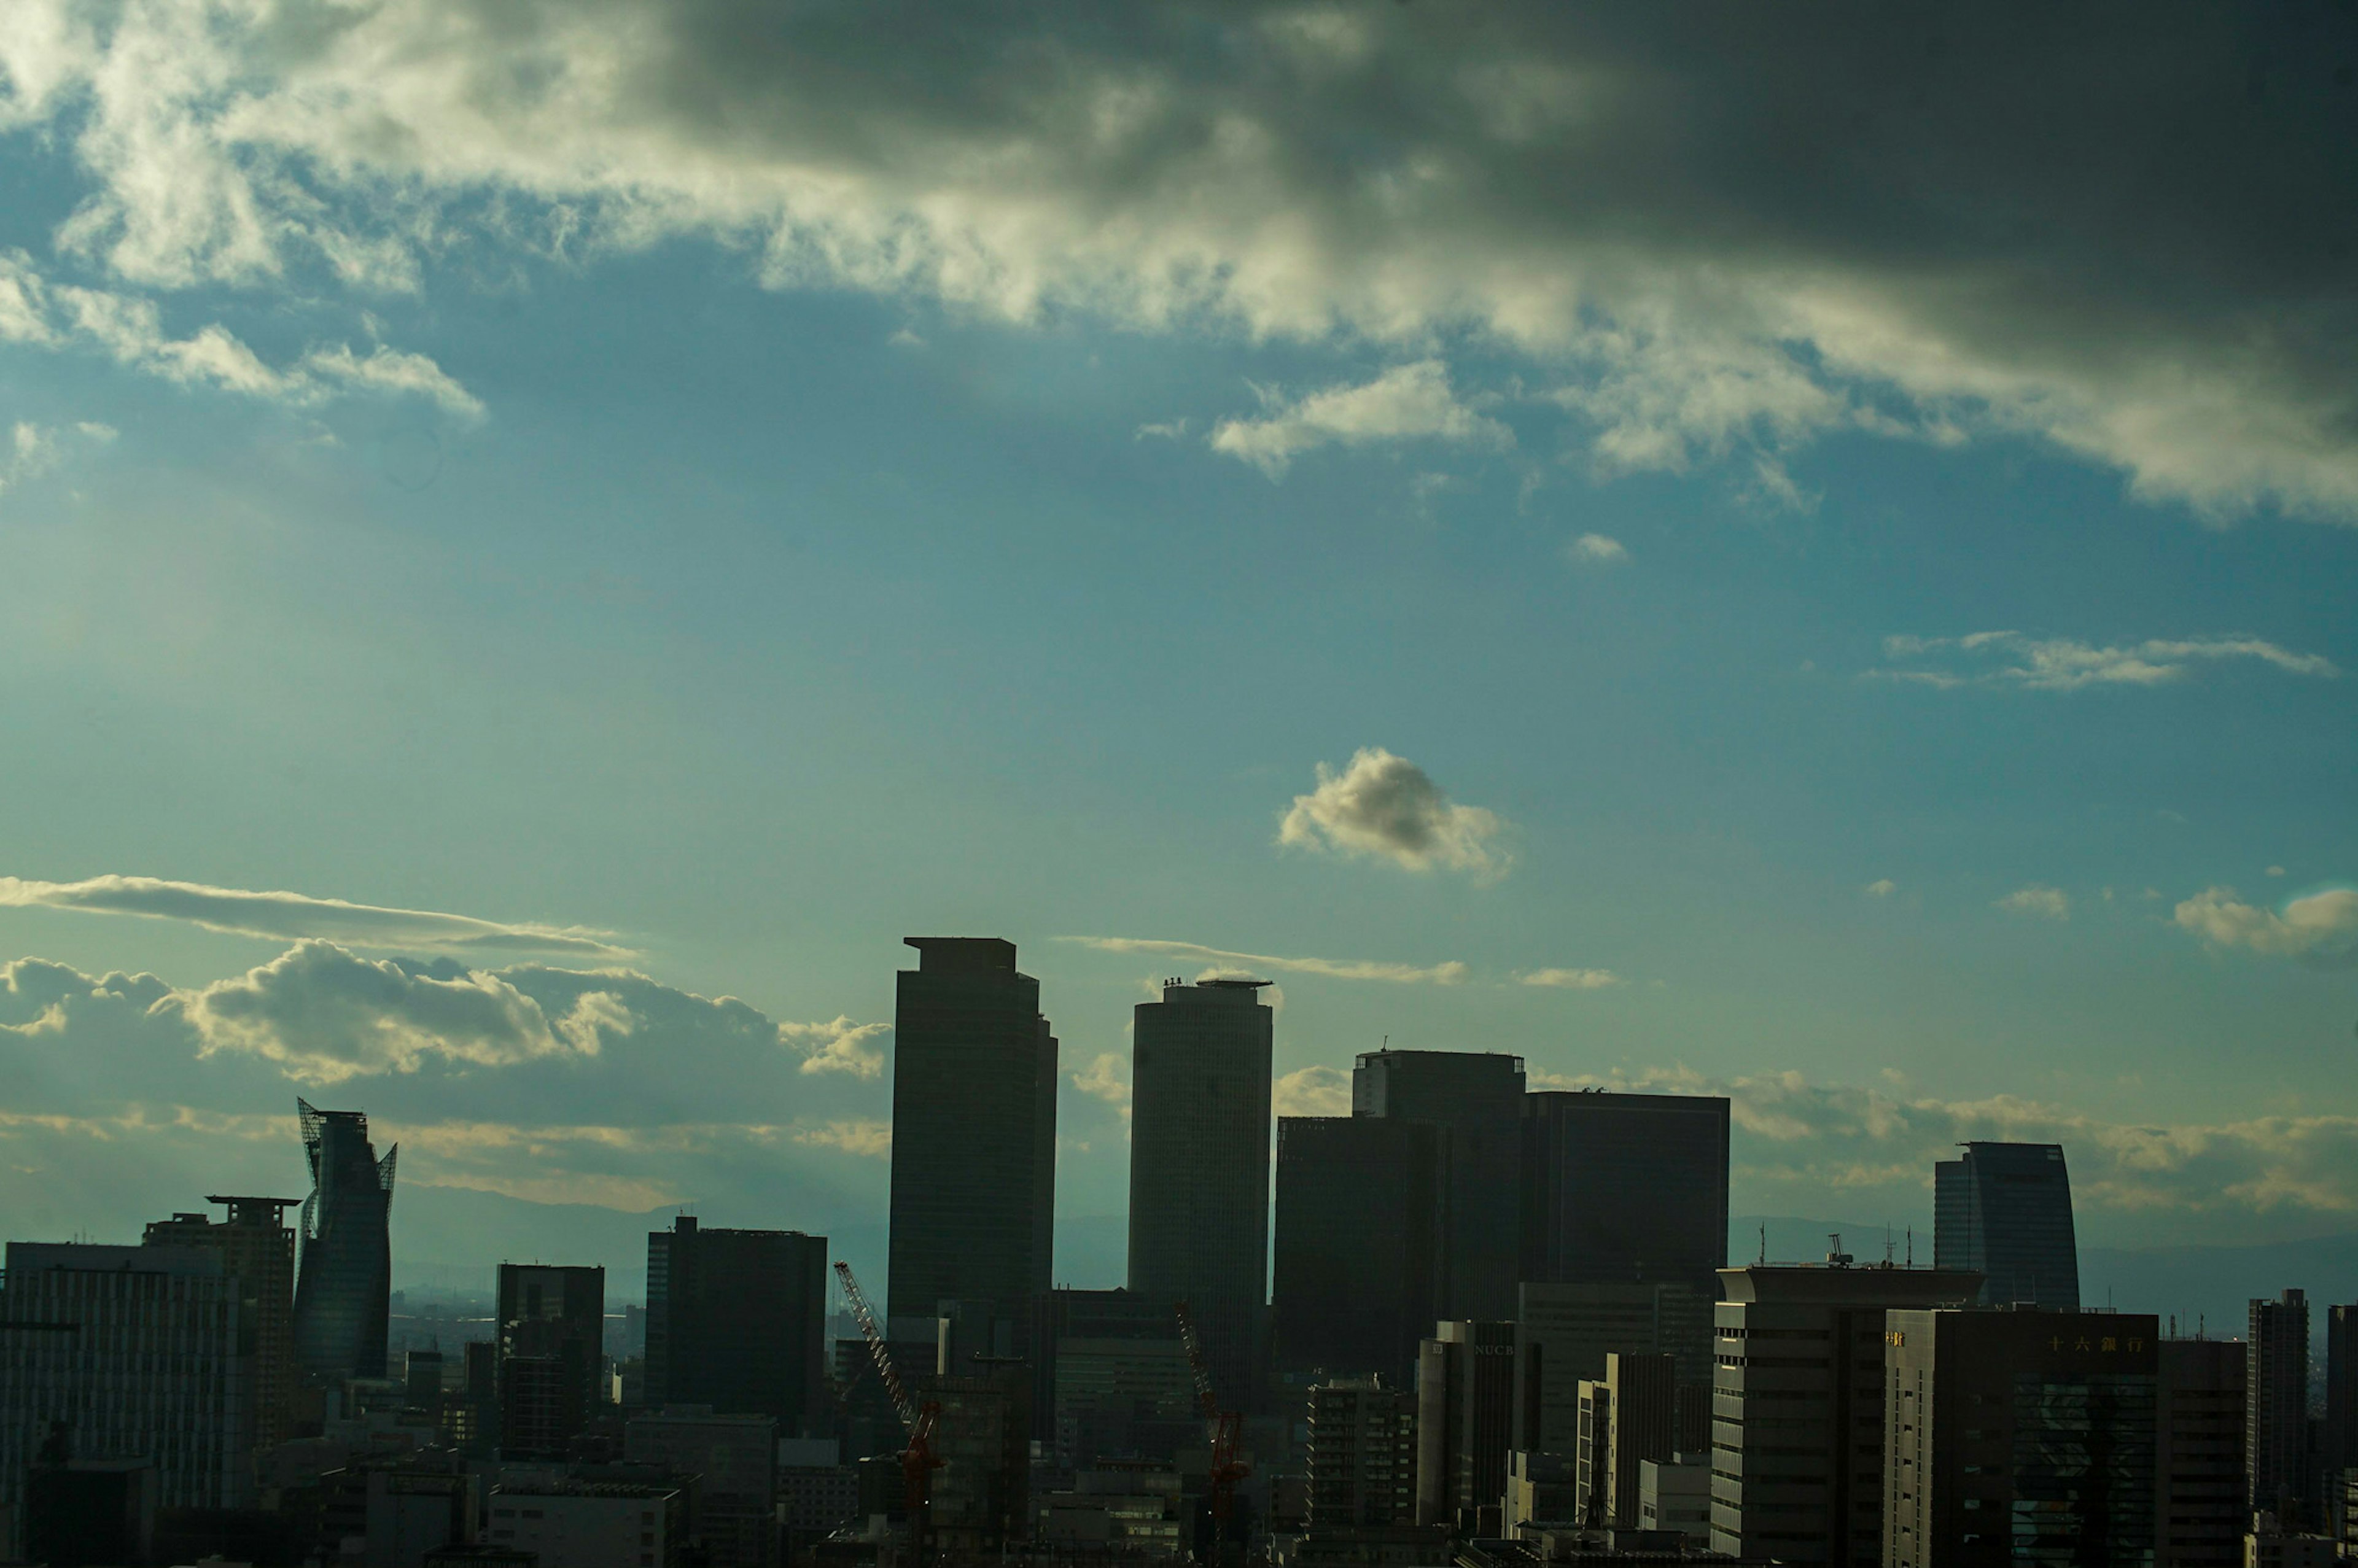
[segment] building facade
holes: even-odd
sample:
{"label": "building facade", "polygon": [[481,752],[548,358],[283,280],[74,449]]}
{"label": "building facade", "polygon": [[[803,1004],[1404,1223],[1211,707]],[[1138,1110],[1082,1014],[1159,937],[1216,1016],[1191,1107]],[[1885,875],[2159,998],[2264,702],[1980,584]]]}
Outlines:
{"label": "building facade", "polygon": [[204,1213],[181,1213],[146,1226],[143,1239],[145,1245],[206,1248],[221,1254],[225,1271],[240,1281],[242,1351],[252,1366],[254,1444],[257,1448],[272,1447],[291,1434],[292,1400],[296,1379],[292,1327],[295,1269],[295,1233],[284,1221],[285,1211],[299,1200],[246,1196],[208,1196],[206,1202],[227,1206],[226,1221],[216,1224]]}
{"label": "building facade", "polygon": [[1482,1523],[1481,1510],[1498,1508],[1504,1497],[1513,1419],[1515,1325],[1509,1322],[1437,1322],[1435,1335],[1422,1341],[1417,1382],[1419,1445],[1416,1522],[1422,1525],[1469,1523],[1477,1535],[1497,1535],[1499,1527]]}
{"label": "building facade", "polygon": [[2080,1299],[2075,1232],[2067,1165],[2060,1145],[1968,1141],[1961,1159],[1935,1162],[1935,1267],[1975,1270],[1984,1275],[1983,1305],[2025,1304],[2052,1311],[2078,1311]]}
{"label": "building facade", "polygon": [[826,1421],[826,1357],[828,1239],[797,1231],[702,1227],[694,1217],[680,1216],[671,1230],[649,1233],[643,1400],[651,1410],[672,1404],[703,1405],[720,1414],[769,1415],[785,1436],[818,1432]]}
{"label": "building facade", "polygon": [[2250,1509],[2273,1513],[2289,1529],[2306,1528],[2312,1520],[2308,1406],[2309,1352],[2309,1312],[2304,1291],[2288,1288],[2274,1302],[2257,1299],[2249,1301],[2245,1397],[2246,1496]]}
{"label": "building facade", "polygon": [[1722,1098],[1580,1091],[1531,1093],[1524,1100],[1520,1280],[1535,1283],[1619,1279],[1685,1281],[1708,1299],[1715,1293],[1716,1271],[1726,1263],[1729,1101]]}
{"label": "building facade", "polygon": [[1435,1315],[1448,1319],[1505,1321],[1512,1312],[1519,1259],[1520,1128],[1526,1074],[1520,1057],[1498,1054],[1388,1049],[1357,1056],[1353,1077],[1353,1115],[1425,1123],[1443,1129],[1445,1166],[1444,1226],[1446,1246]]}
{"label": "building facade", "polygon": [[2155,1560],[2159,1568],[2239,1568],[2246,1523],[2244,1438],[2246,1367],[2244,1345],[2231,1341],[2166,1339],[2159,1345],[2158,1390],[2156,1422]]}
{"label": "building facade", "polygon": [[[1717,1295],[1716,1279],[1707,1292],[1686,1281],[1607,1280],[1566,1283],[1524,1283],[1519,1288],[1516,1324],[1517,1396],[1514,1446],[1520,1450],[1572,1454],[1581,1382],[1603,1379],[1610,1352],[1672,1356],[1679,1383],[1707,1401],[1714,1368],[1714,1309]],[[1710,1441],[1706,1416],[1682,1436],[1699,1451]]]}
{"label": "building facade", "polygon": [[775,1419],[764,1414],[716,1414],[704,1407],[675,1407],[633,1418],[625,1424],[623,1457],[627,1464],[663,1465],[674,1474],[696,1476],[691,1536],[713,1568],[771,1568],[777,1556],[778,1443]]}
{"label": "building facade", "polygon": [[1609,1353],[1605,1377],[1592,1385],[1595,1392],[1586,1436],[1589,1497],[1585,1499],[1596,1523],[1608,1528],[1640,1529],[1639,1466],[1648,1462],[1668,1463],[1675,1454],[1677,1368],[1672,1357],[1661,1355],[1628,1355]]}
{"label": "building facade", "polygon": [[497,1277],[498,1381],[500,1450],[504,1459],[560,1460],[568,1457],[573,1440],[584,1432],[602,1401],[604,1274],[602,1267],[502,1263]]}
{"label": "building facade", "polygon": [[1418,1454],[1417,1396],[1412,1390],[1389,1386],[1379,1377],[1352,1377],[1313,1385],[1308,1394],[1309,1433],[1306,1458],[1306,1521],[1314,1531],[1411,1524],[1415,1517]]}
{"label": "building facade", "polygon": [[557,1481],[502,1483],[489,1495],[484,1545],[496,1551],[532,1554],[540,1568],[676,1568],[687,1538],[689,1501],[687,1492],[674,1487],[615,1482]]}
{"label": "building facade", "polygon": [[1279,1119],[1272,1312],[1278,1359],[1289,1370],[1318,1369],[1334,1378],[1380,1374],[1392,1388],[1410,1385],[1421,1343],[1433,1323],[1446,1260],[1443,1222],[1445,1212],[1444,1130],[1431,1124],[1368,1117]]}
{"label": "building facade", "polygon": [[370,1141],[366,1116],[358,1111],[321,1111],[298,1098],[298,1119],[314,1187],[302,1207],[298,1228],[299,1254],[292,1327],[297,1368],[305,1378],[329,1381],[350,1378],[381,1379],[385,1376],[391,1273],[389,1222],[398,1147],[378,1159]]}

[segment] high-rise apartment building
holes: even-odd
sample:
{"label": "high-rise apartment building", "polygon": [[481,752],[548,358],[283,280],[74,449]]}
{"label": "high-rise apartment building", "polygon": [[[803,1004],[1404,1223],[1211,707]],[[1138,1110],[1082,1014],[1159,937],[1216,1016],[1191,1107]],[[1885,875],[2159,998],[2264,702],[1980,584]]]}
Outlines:
{"label": "high-rise apartment building", "polygon": [[1354,1115],[1432,1124],[1444,1130],[1446,1256],[1443,1269],[1437,1315],[1458,1320],[1506,1320],[1513,1309],[1518,1261],[1520,1129],[1525,1080],[1522,1059],[1509,1054],[1388,1049],[1358,1055],[1353,1076]]}
{"label": "high-rise apartment building", "polygon": [[919,937],[904,939],[919,952],[919,968],[897,975],[887,1309],[891,1317],[934,1317],[943,1301],[987,1302],[1011,1325],[1021,1325],[1033,1298],[1051,1287],[1058,1044],[1039,1008],[1038,981],[1017,971],[1015,946],[1000,938]]}
{"label": "high-rise apartment building", "polygon": [[672,1404],[702,1405],[719,1414],[769,1415],[787,1437],[818,1431],[825,1419],[828,1238],[795,1231],[700,1227],[695,1217],[680,1216],[671,1230],[649,1233],[643,1400],[651,1410]]}
{"label": "high-rise apartment building", "polygon": [[571,1442],[585,1431],[602,1399],[603,1267],[502,1263],[497,1275],[498,1379],[501,1454],[509,1460],[560,1460],[567,1457]]}
{"label": "high-rise apartment building", "polygon": [[296,1379],[292,1328],[295,1271],[295,1233],[284,1222],[285,1211],[299,1200],[251,1196],[208,1196],[206,1202],[227,1206],[226,1221],[215,1224],[205,1213],[180,1213],[146,1226],[144,1245],[206,1248],[221,1254],[225,1272],[239,1280],[241,1354],[249,1358],[253,1377],[254,1443],[258,1449],[273,1446],[291,1435],[292,1401]]}
{"label": "high-rise apartment building", "polygon": [[1412,1523],[1415,1515],[1418,1458],[1417,1394],[1375,1377],[1352,1377],[1315,1384],[1309,1390],[1309,1436],[1306,1461],[1306,1515],[1310,1529],[1323,1530]]}
{"label": "high-rise apartment building", "polygon": [[1188,1303],[1208,1372],[1224,1410],[1255,1409],[1267,1291],[1273,1011],[1257,1000],[1260,980],[1215,979],[1194,984],[1166,981],[1160,1000],[1134,1007],[1128,1283],[1133,1292]]}
{"label": "high-rise apartment building", "polygon": [[2246,1342],[2246,1493],[2250,1509],[2275,1513],[2287,1529],[2302,1529],[2311,1522],[2308,1408],[2309,1314],[2304,1291],[2288,1288],[2275,1301],[2250,1300]]}
{"label": "high-rise apartment building", "polygon": [[1332,1379],[1379,1373],[1393,1388],[1410,1385],[1421,1341],[1434,1322],[1444,1259],[1442,1223],[1445,1210],[1444,1130],[1432,1124],[1364,1117],[1280,1119],[1277,1143],[1273,1311],[1278,1357],[1289,1371],[1321,1370]]}
{"label": "high-rise apartment building", "polygon": [[[1604,1379],[1609,1353],[1671,1355],[1678,1381],[1707,1403],[1714,1366],[1714,1310],[1718,1286],[1714,1277],[1708,1291],[1682,1279],[1658,1281],[1606,1279],[1570,1283],[1525,1283],[1520,1287],[1516,1323],[1517,1401],[1514,1448],[1571,1456],[1574,1452],[1580,1384]],[[1709,1441],[1707,1409],[1679,1438],[1700,1451]]]}
{"label": "high-rise apartment building", "polygon": [[1715,1292],[1716,1271],[1726,1262],[1729,1103],[1725,1098],[1579,1091],[1531,1093],[1524,1100],[1521,1280],[1557,1282],[1608,1279],[1684,1280],[1708,1297]]}
{"label": "high-rise apartment building", "polygon": [[1417,1383],[1419,1443],[1416,1520],[1419,1525],[1456,1525],[1464,1517],[1481,1536],[1499,1533],[1498,1524],[1483,1524],[1480,1510],[1498,1508],[1505,1493],[1513,1419],[1515,1326],[1511,1322],[1437,1322],[1435,1335],[1422,1341]]}
{"label": "high-rise apartment building", "polygon": [[2154,1560],[2158,1568],[2241,1568],[2245,1525],[2244,1433],[2246,1368],[2244,1345],[2233,1341],[2164,1339],[2159,1346],[2156,1440]]}
{"label": "high-rise apartment building", "polygon": [[302,1375],[318,1380],[385,1376],[391,1272],[389,1223],[398,1146],[378,1160],[370,1142],[366,1116],[359,1111],[322,1111],[297,1098],[301,1133],[314,1185],[300,1212],[298,1264],[292,1326],[297,1365]]}
{"label": "high-rise apartment building", "polygon": [[2344,1536],[2351,1534],[2351,1521],[2344,1501],[2343,1474],[2358,1465],[2358,1305],[2338,1304],[2328,1307],[2325,1327],[2325,1412],[2320,1433],[2319,1474],[2321,1481],[2320,1515],[2339,1514]]}
{"label": "high-rise apartment building", "polygon": [[1984,1274],[1983,1305],[2028,1304],[2052,1311],[2076,1312],[2081,1307],[2074,1225],[2067,1165],[2060,1145],[1968,1141],[1961,1159],[1935,1162],[1935,1266],[1942,1269],[1972,1269]]}
{"label": "high-rise apartment building", "polygon": [[1721,1271],[1723,1298],[1715,1308],[1719,1347],[1713,1403],[1712,1550],[1730,1554],[1856,1568],[1879,1562],[1883,1542],[1885,1313],[1969,1303],[1978,1298],[1981,1277],[1970,1271],[1847,1267],[1831,1260],[1828,1266],[1752,1266]]}
{"label": "high-rise apartment building", "polygon": [[1966,1568],[2016,1563],[2140,1564],[2153,1563],[2158,1325],[2151,1314],[1893,1309],[1886,1314],[1883,1540],[1884,1568]]}

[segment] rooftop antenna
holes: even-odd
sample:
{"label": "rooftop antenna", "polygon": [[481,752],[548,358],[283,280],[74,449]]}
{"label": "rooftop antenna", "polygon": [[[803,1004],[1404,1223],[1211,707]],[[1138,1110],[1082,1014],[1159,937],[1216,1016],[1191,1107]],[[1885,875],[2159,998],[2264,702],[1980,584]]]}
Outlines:
{"label": "rooftop antenna", "polygon": [[1913,1266],[1912,1256],[1912,1225],[1906,1230],[1907,1249],[1907,1267],[1912,1270]]}
{"label": "rooftop antenna", "polygon": [[1766,1227],[1764,1220],[1759,1227],[1759,1251],[1758,1261],[1760,1265],[1765,1266],[1768,1260],[1766,1254]]}
{"label": "rooftop antenna", "polygon": [[1887,1222],[1886,1254],[1884,1265],[1887,1270],[1893,1266],[1896,1245],[1892,1235],[1891,1228]]}

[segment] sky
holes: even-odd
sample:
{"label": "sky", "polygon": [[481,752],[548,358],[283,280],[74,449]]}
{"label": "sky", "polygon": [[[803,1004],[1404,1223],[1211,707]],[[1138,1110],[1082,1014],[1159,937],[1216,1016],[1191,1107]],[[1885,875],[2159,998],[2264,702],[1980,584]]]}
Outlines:
{"label": "sky", "polygon": [[1344,1109],[1353,1055],[1383,1045],[1516,1052],[1538,1087],[1598,1084],[1730,1095],[1736,1213],[1926,1224],[1931,1162],[1967,1137],[2062,1141],[2093,1246],[2276,1242],[2358,1231],[2358,16],[2346,3],[1974,10],[1395,4],[964,7],[701,0],[16,0],[0,44],[0,1218],[8,1237],[119,1238],[211,1191],[302,1192],[294,1098],[362,1110],[401,1152],[395,1249],[406,1265],[482,1265],[686,1206],[710,1223],[833,1230],[882,1265],[894,975],[909,934],[1010,937],[1061,1039],[1060,1278],[1118,1283],[1130,1009],[1167,976],[1250,972],[1276,982],[1280,1110]]}

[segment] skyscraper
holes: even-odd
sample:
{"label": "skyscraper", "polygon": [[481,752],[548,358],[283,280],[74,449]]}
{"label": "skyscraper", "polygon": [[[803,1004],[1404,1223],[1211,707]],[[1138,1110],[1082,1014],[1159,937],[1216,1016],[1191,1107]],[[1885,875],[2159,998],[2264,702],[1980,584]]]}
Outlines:
{"label": "skyscraper", "polygon": [[1441,1279],[1444,1179],[1442,1129],[1424,1123],[1355,1117],[1278,1119],[1273,1303],[1274,1331],[1281,1365],[1295,1371],[1322,1370],[1333,1378],[1379,1373],[1393,1388],[1410,1387],[1421,1341],[1434,1322]]}
{"label": "skyscraper", "polygon": [[2159,1346],[2154,1546],[2158,1568],[2241,1568],[2246,1524],[2244,1431],[2247,1347],[2236,1341],[2164,1339]]}
{"label": "skyscraper", "polygon": [[1051,1288],[1058,1044],[1040,1010],[1038,981],[1017,971],[1015,945],[998,938],[909,937],[920,955],[919,968],[897,975],[887,1314],[893,1318],[932,1318],[944,1300],[987,1302],[1012,1326],[1022,1324],[1033,1298]]}
{"label": "skyscraper", "polygon": [[671,1404],[701,1404],[720,1414],[767,1414],[784,1436],[817,1433],[823,1415],[828,1238],[794,1231],[701,1227],[695,1217],[680,1216],[671,1230],[649,1233],[644,1400],[652,1411]]}
{"label": "skyscraper", "polygon": [[1729,1103],[1725,1098],[1577,1091],[1532,1093],[1524,1099],[1521,1278],[1526,1281],[1552,1282],[1615,1279],[1682,1280],[1707,1297],[1716,1295],[1716,1272],[1726,1261]]}
{"label": "skyscraper", "polygon": [[1211,979],[1195,985],[1166,981],[1160,1000],[1134,1008],[1128,1286],[1133,1292],[1188,1301],[1216,1393],[1226,1410],[1247,1410],[1259,1388],[1256,1352],[1267,1294],[1273,1011],[1257,999],[1260,980]]}
{"label": "skyscraper", "polygon": [[[1478,1521],[1480,1509],[1496,1509],[1504,1497],[1513,1416],[1515,1325],[1444,1320],[1421,1346],[1418,1377],[1418,1463],[1416,1523],[1456,1526],[1463,1515]],[[1501,1528],[1494,1522],[1477,1528],[1476,1533],[1496,1535]]]}
{"label": "skyscraper", "polygon": [[301,1211],[298,1267],[293,1319],[296,1362],[301,1372],[316,1380],[385,1376],[390,1288],[389,1217],[398,1146],[378,1160],[370,1142],[366,1116],[359,1111],[321,1111],[298,1098],[298,1116],[314,1186]]}
{"label": "skyscraper", "polygon": [[2076,1312],[2080,1306],[2076,1247],[2068,1172],[2061,1147],[2050,1144],[1967,1142],[1962,1159],[1936,1162],[1935,1217],[1935,1265],[1943,1269],[1973,1269],[1984,1273],[1983,1305],[2031,1304],[2050,1311]]}
{"label": "skyscraper", "polygon": [[501,1454],[506,1459],[557,1460],[567,1457],[571,1441],[585,1431],[600,1402],[604,1295],[603,1267],[502,1263],[497,1275],[498,1383]]}
{"label": "skyscraper", "polygon": [[2299,1529],[2309,1523],[2307,1398],[2309,1355],[2309,1314],[2304,1291],[2288,1288],[2276,1301],[2250,1300],[2246,1345],[2246,1472],[2249,1508],[2277,1513],[2287,1529]]}
{"label": "skyscraper", "polygon": [[1358,1055],[1353,1076],[1354,1115],[1428,1123],[1444,1130],[1446,1260],[1444,1266],[1438,1315],[1455,1319],[1508,1320],[1512,1314],[1517,1275],[1519,1172],[1525,1079],[1522,1059],[1508,1054],[1389,1049]]}
{"label": "skyscraper", "polygon": [[216,1224],[200,1213],[181,1213],[146,1227],[143,1245],[205,1248],[220,1253],[225,1271],[239,1281],[241,1354],[250,1357],[253,1376],[254,1444],[258,1449],[273,1446],[290,1435],[295,1369],[292,1325],[295,1273],[294,1234],[284,1223],[284,1212],[298,1200],[265,1197],[215,1195],[205,1201],[228,1207],[227,1222]]}

